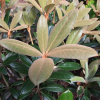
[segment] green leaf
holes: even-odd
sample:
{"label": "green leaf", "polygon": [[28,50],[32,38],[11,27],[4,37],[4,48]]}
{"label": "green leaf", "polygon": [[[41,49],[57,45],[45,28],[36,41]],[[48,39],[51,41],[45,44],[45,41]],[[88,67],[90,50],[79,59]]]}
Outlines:
{"label": "green leaf", "polygon": [[57,92],[64,92],[65,90],[66,89],[62,86],[57,84],[50,84],[52,85],[47,85],[47,86],[42,89],[44,89],[48,91]]}
{"label": "green leaf", "polygon": [[83,29],[81,28],[76,28],[72,30],[66,42],[66,44],[77,44],[80,39],[82,35]]}
{"label": "green leaf", "polygon": [[91,88],[90,91],[91,94],[96,97],[100,98],[100,91],[95,90]]}
{"label": "green leaf", "polygon": [[100,77],[95,77],[88,80],[89,84],[91,82],[96,82],[94,81],[99,82],[100,82]]}
{"label": "green leaf", "polygon": [[70,72],[63,70],[55,70],[51,75],[49,79],[52,80],[68,80],[72,78],[73,77],[75,76]]}
{"label": "green leaf", "polygon": [[8,3],[8,8],[12,8],[19,0],[10,0],[9,5]]}
{"label": "green leaf", "polygon": [[81,27],[93,24],[95,22],[91,20],[79,20],[75,22],[74,27]]}
{"label": "green leaf", "polygon": [[35,61],[34,61],[29,70],[29,77],[34,84],[37,85],[40,83],[41,83],[48,79],[52,73],[54,66],[53,60],[49,58],[41,58],[39,59]]}
{"label": "green leaf", "polygon": [[9,28],[5,21],[3,21],[0,17],[0,27],[1,25],[4,29],[9,30]]}
{"label": "green leaf", "polygon": [[75,62],[68,62],[64,63],[61,63],[57,65],[57,69],[58,68],[65,70],[77,70],[81,68],[81,65]]}
{"label": "green leaf", "polygon": [[16,13],[12,20],[11,24],[10,25],[10,30],[12,30],[17,24],[21,18],[22,14],[22,12],[20,11],[17,13]]}
{"label": "green leaf", "polygon": [[20,80],[18,81],[17,81],[10,86],[13,86],[21,85],[24,81]]}
{"label": "green leaf", "polygon": [[85,87],[84,94],[84,95],[88,97],[90,100],[90,91],[86,88]]}
{"label": "green leaf", "polygon": [[20,91],[20,95],[23,94],[25,94],[32,90],[35,86],[31,81],[32,80],[28,79],[23,83],[21,90]]}
{"label": "green leaf", "polygon": [[38,93],[34,93],[33,98],[32,96],[32,100],[39,100],[39,96]]}
{"label": "green leaf", "polygon": [[81,82],[85,83],[86,81],[81,77],[75,76],[69,80],[71,80],[71,82]]}
{"label": "green leaf", "polygon": [[78,96],[83,95],[81,94],[85,91],[84,90],[83,86],[78,86],[77,91]]}
{"label": "green leaf", "polygon": [[60,95],[58,99],[56,100],[73,100],[73,95],[71,91],[68,90],[66,91]]}
{"label": "green leaf", "polygon": [[74,9],[75,7],[75,6],[74,2],[72,2],[67,9],[66,12],[67,13]]}
{"label": "green leaf", "polygon": [[79,12],[77,20],[82,20],[83,18],[84,17],[90,12],[91,8],[85,8],[81,10],[79,10]]}
{"label": "green leaf", "polygon": [[57,12],[59,19],[59,21],[62,17],[62,12],[60,8],[58,7],[56,7]]}
{"label": "green leaf", "polygon": [[87,96],[83,96],[81,100],[90,100]]}
{"label": "green leaf", "polygon": [[48,28],[47,21],[43,15],[41,15],[38,22],[37,27],[37,36],[39,47],[42,53],[45,53],[47,47],[48,39]]}
{"label": "green leaf", "polygon": [[60,44],[64,39],[70,32],[73,27],[75,21],[77,17],[78,11],[76,10],[74,10],[70,12],[63,17],[55,26],[51,32],[50,36],[49,37],[47,49],[47,53],[48,52]]}
{"label": "green leaf", "polygon": [[42,91],[43,97],[43,99],[46,100],[55,100],[52,96],[46,93],[43,93]]}
{"label": "green leaf", "polygon": [[18,54],[11,52],[7,54],[5,60],[3,61],[3,65],[8,65],[18,59]]}
{"label": "green leaf", "polygon": [[44,10],[45,5],[46,7],[47,0],[38,0],[39,3],[43,10]]}
{"label": "green leaf", "polygon": [[42,14],[43,11],[35,0],[24,0],[29,2],[32,3]]}
{"label": "green leaf", "polygon": [[32,63],[32,62],[27,56],[23,55],[19,55],[20,58],[22,62],[26,65],[30,67]]}
{"label": "green leaf", "polygon": [[63,60],[62,58],[52,58],[55,65]]}
{"label": "green leaf", "polygon": [[16,89],[11,87],[10,90],[11,93],[15,99],[17,99],[19,95],[19,91]]}
{"label": "green leaf", "polygon": [[21,30],[27,28],[29,26],[23,24],[23,25],[15,27],[17,28],[12,29],[12,31],[19,30]]}
{"label": "green leaf", "polygon": [[8,25],[9,17],[11,9],[7,9],[9,10],[6,12],[5,18],[4,16],[4,20]]}
{"label": "green leaf", "polygon": [[2,67],[0,67],[0,72],[3,74],[7,75],[7,71],[6,68]]}
{"label": "green leaf", "polygon": [[28,11],[23,11],[23,19],[26,25],[28,25],[30,24],[29,21],[30,23],[29,19],[29,15]]}
{"label": "green leaf", "polygon": [[98,56],[97,52],[93,49],[89,47],[84,46],[76,44],[67,44],[62,46],[61,46],[54,49],[50,51],[47,55],[47,56],[52,57],[62,58],[75,59],[86,59],[94,56]]}
{"label": "green leaf", "polygon": [[8,31],[2,28],[0,28],[0,32],[8,32]]}
{"label": "green leaf", "polygon": [[23,74],[28,75],[28,72],[29,68],[25,65],[24,64],[15,62],[16,63],[12,63],[10,64],[11,68],[12,68],[16,71]]}
{"label": "green leaf", "polygon": [[23,42],[17,40],[11,39],[2,39],[1,41],[0,39],[0,44],[7,49],[20,54],[26,55],[39,57],[43,55],[38,51],[38,50],[31,46]]}

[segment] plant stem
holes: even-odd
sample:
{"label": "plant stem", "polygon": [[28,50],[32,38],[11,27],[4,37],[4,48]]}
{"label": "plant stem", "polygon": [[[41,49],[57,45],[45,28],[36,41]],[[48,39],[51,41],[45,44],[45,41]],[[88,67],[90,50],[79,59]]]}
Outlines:
{"label": "plant stem", "polygon": [[31,30],[30,25],[27,29],[28,32],[31,40],[32,45],[34,45],[31,34]]}
{"label": "plant stem", "polygon": [[39,93],[39,83],[37,86],[37,90]]}

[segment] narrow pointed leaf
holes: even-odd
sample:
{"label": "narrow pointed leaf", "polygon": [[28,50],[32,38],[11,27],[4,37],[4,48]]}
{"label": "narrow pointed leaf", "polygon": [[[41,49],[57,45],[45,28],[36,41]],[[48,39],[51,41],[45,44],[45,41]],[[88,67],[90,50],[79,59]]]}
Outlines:
{"label": "narrow pointed leaf", "polygon": [[8,31],[2,28],[0,28],[0,32],[8,32]]}
{"label": "narrow pointed leaf", "polygon": [[36,85],[37,85],[45,81],[49,78],[52,73],[54,65],[53,60],[49,58],[41,58],[39,59],[35,61],[34,61],[29,70],[29,77],[32,82]]}
{"label": "narrow pointed leaf", "polygon": [[83,77],[74,76],[71,80],[70,78],[71,82],[81,82],[85,83],[86,82],[83,78]]}
{"label": "narrow pointed leaf", "polygon": [[10,0],[9,5],[8,3],[8,8],[12,8],[19,0]]}
{"label": "narrow pointed leaf", "polygon": [[74,27],[81,27],[85,26],[90,25],[95,22],[91,20],[78,20],[80,21],[76,21],[74,25]]}
{"label": "narrow pointed leaf", "polygon": [[55,2],[53,1],[55,0],[48,0],[47,3],[47,5]]}
{"label": "narrow pointed leaf", "polygon": [[100,34],[100,31],[82,31],[86,34],[92,35],[96,35]]}
{"label": "narrow pointed leaf", "polygon": [[4,19],[4,21],[8,24],[9,19],[10,15],[9,17],[11,9],[9,9],[6,13]]}
{"label": "narrow pointed leaf", "polygon": [[73,100],[73,95],[71,91],[68,90],[66,91],[60,95],[58,99],[56,100]]}
{"label": "narrow pointed leaf", "polygon": [[30,2],[42,13],[43,11],[35,0],[24,0]]}
{"label": "narrow pointed leaf", "polygon": [[30,6],[32,6],[32,4],[26,3],[18,3],[14,6],[24,8]]}
{"label": "narrow pointed leaf", "polygon": [[16,14],[15,14],[14,18],[13,18],[10,26],[10,30],[12,30],[17,24],[21,18],[22,14],[22,12],[20,11]]}
{"label": "narrow pointed leaf", "polygon": [[23,11],[23,19],[26,25],[29,25],[29,16],[27,15],[29,15],[28,11]]}
{"label": "narrow pointed leaf", "polygon": [[100,0],[97,0],[97,9],[99,13],[100,11]]}
{"label": "narrow pointed leaf", "polygon": [[94,36],[96,37],[96,38],[99,43],[100,43],[100,36],[98,34]]}
{"label": "narrow pointed leaf", "polygon": [[98,12],[98,10],[96,10],[95,6],[91,4],[90,4],[93,9],[94,12]]}
{"label": "narrow pointed leaf", "polygon": [[81,28],[76,28],[73,30],[72,31],[69,36],[66,42],[66,44],[74,44],[78,43],[78,42],[80,39],[82,35],[83,29]]}
{"label": "narrow pointed leaf", "polygon": [[57,12],[59,19],[59,21],[62,17],[62,12],[60,8],[58,7],[56,7]]}
{"label": "narrow pointed leaf", "polygon": [[0,45],[1,45],[7,49],[20,54],[26,55],[39,57],[43,55],[38,51],[38,50],[31,46],[23,42],[17,41],[19,40],[9,39],[4,39],[0,40]]}
{"label": "narrow pointed leaf", "polygon": [[47,0],[38,0],[39,3],[43,10],[44,10],[44,8],[46,5]]}
{"label": "narrow pointed leaf", "polygon": [[1,26],[7,30],[9,30],[9,28],[5,21],[3,21],[0,17],[0,26]]}
{"label": "narrow pointed leaf", "polygon": [[99,82],[100,82],[100,77],[93,77],[95,78],[91,78],[91,79],[87,81],[90,82],[96,82],[94,81]]}
{"label": "narrow pointed leaf", "polygon": [[29,27],[28,26],[24,24],[22,25],[17,27],[13,29],[12,30],[12,31],[25,29],[25,28]]}
{"label": "narrow pointed leaf", "polygon": [[42,53],[45,53],[47,47],[48,39],[48,28],[47,21],[43,15],[41,15],[38,22],[37,27],[37,36],[39,47]]}
{"label": "narrow pointed leaf", "polygon": [[70,4],[68,1],[60,1],[60,4],[67,6]]}
{"label": "narrow pointed leaf", "polygon": [[83,16],[84,18],[86,14],[87,15],[91,9],[92,8],[85,8],[81,10],[80,9],[77,20],[82,20]]}
{"label": "narrow pointed leaf", "polygon": [[81,7],[83,5],[83,1],[82,1],[75,7],[77,8]]}
{"label": "narrow pointed leaf", "polygon": [[78,11],[76,10],[74,10],[70,12],[63,17],[55,26],[51,32],[50,36],[49,37],[47,49],[48,52],[52,49],[59,45],[65,38],[66,36],[67,38],[67,36],[70,32],[73,27],[73,25],[77,17],[78,13]]}
{"label": "narrow pointed leaf", "polygon": [[47,55],[47,56],[61,58],[76,59],[86,59],[94,56],[98,56],[97,52],[93,49],[89,47],[84,46],[76,44],[68,44],[61,46],[54,49],[50,51]]}
{"label": "narrow pointed leaf", "polygon": [[72,2],[67,9],[66,12],[67,13],[74,9],[75,7],[75,6],[74,2]]}

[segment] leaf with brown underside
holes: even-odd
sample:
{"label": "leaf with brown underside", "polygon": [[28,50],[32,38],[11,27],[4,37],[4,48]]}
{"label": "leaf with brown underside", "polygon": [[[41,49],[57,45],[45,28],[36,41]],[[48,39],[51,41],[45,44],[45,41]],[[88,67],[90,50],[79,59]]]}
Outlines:
{"label": "leaf with brown underside", "polygon": [[25,25],[17,26],[16,28],[12,29],[12,31],[19,30],[21,30],[27,28],[28,26],[24,24]]}
{"label": "leaf with brown underside", "polygon": [[41,15],[38,22],[37,27],[37,34],[38,44],[40,49],[42,53],[45,53],[47,47],[48,39],[48,27],[46,18],[42,15]]}
{"label": "leaf with brown underside", "polygon": [[77,18],[78,12],[78,10],[74,10],[70,12],[63,17],[55,26],[51,32],[49,38],[48,42],[47,51],[48,52],[58,46],[67,36],[70,32],[73,27],[74,24]]}
{"label": "leaf with brown underside", "polygon": [[37,85],[45,81],[49,78],[53,71],[54,65],[54,63],[52,59],[50,58],[41,58],[37,60],[33,62],[33,63],[30,68],[28,73],[29,75],[30,80],[36,85]]}
{"label": "leaf with brown underside", "polygon": [[97,52],[93,49],[89,47],[76,44],[67,44],[62,46],[61,46],[54,49],[50,51],[47,55],[47,56],[52,57],[61,58],[76,59],[81,59],[79,60],[83,59],[86,59],[94,56],[98,56]]}
{"label": "leaf with brown underside", "polygon": [[30,56],[41,57],[42,55],[38,50],[31,46],[23,42],[17,40],[11,39],[3,39],[1,40],[0,41],[0,45],[9,50],[17,53]]}
{"label": "leaf with brown underside", "polygon": [[20,10],[19,12],[15,14],[14,18],[13,18],[10,26],[10,30],[12,30],[17,24],[21,18],[22,14],[22,12]]}
{"label": "leaf with brown underside", "polygon": [[8,31],[2,28],[0,28],[0,32],[8,32]]}

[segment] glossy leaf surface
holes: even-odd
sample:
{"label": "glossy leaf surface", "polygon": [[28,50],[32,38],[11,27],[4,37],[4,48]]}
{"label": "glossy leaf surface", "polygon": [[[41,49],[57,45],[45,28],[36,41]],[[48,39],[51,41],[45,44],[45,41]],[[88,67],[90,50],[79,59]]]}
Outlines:
{"label": "glossy leaf surface", "polygon": [[37,57],[42,56],[42,55],[38,50],[31,46],[23,42],[17,40],[11,39],[2,39],[1,41],[0,39],[0,44],[7,49],[20,54],[32,56],[36,56]]}
{"label": "glossy leaf surface", "polygon": [[98,56],[97,52],[93,49],[89,47],[84,46],[76,44],[68,44],[61,46],[54,49],[50,51],[47,55],[47,56],[61,58],[76,59],[86,59],[94,56]]}
{"label": "glossy leaf surface", "polygon": [[54,65],[53,60],[49,58],[41,58],[39,59],[35,61],[34,61],[29,70],[29,77],[34,84],[37,85],[40,83],[41,83],[48,79],[52,73]]}

